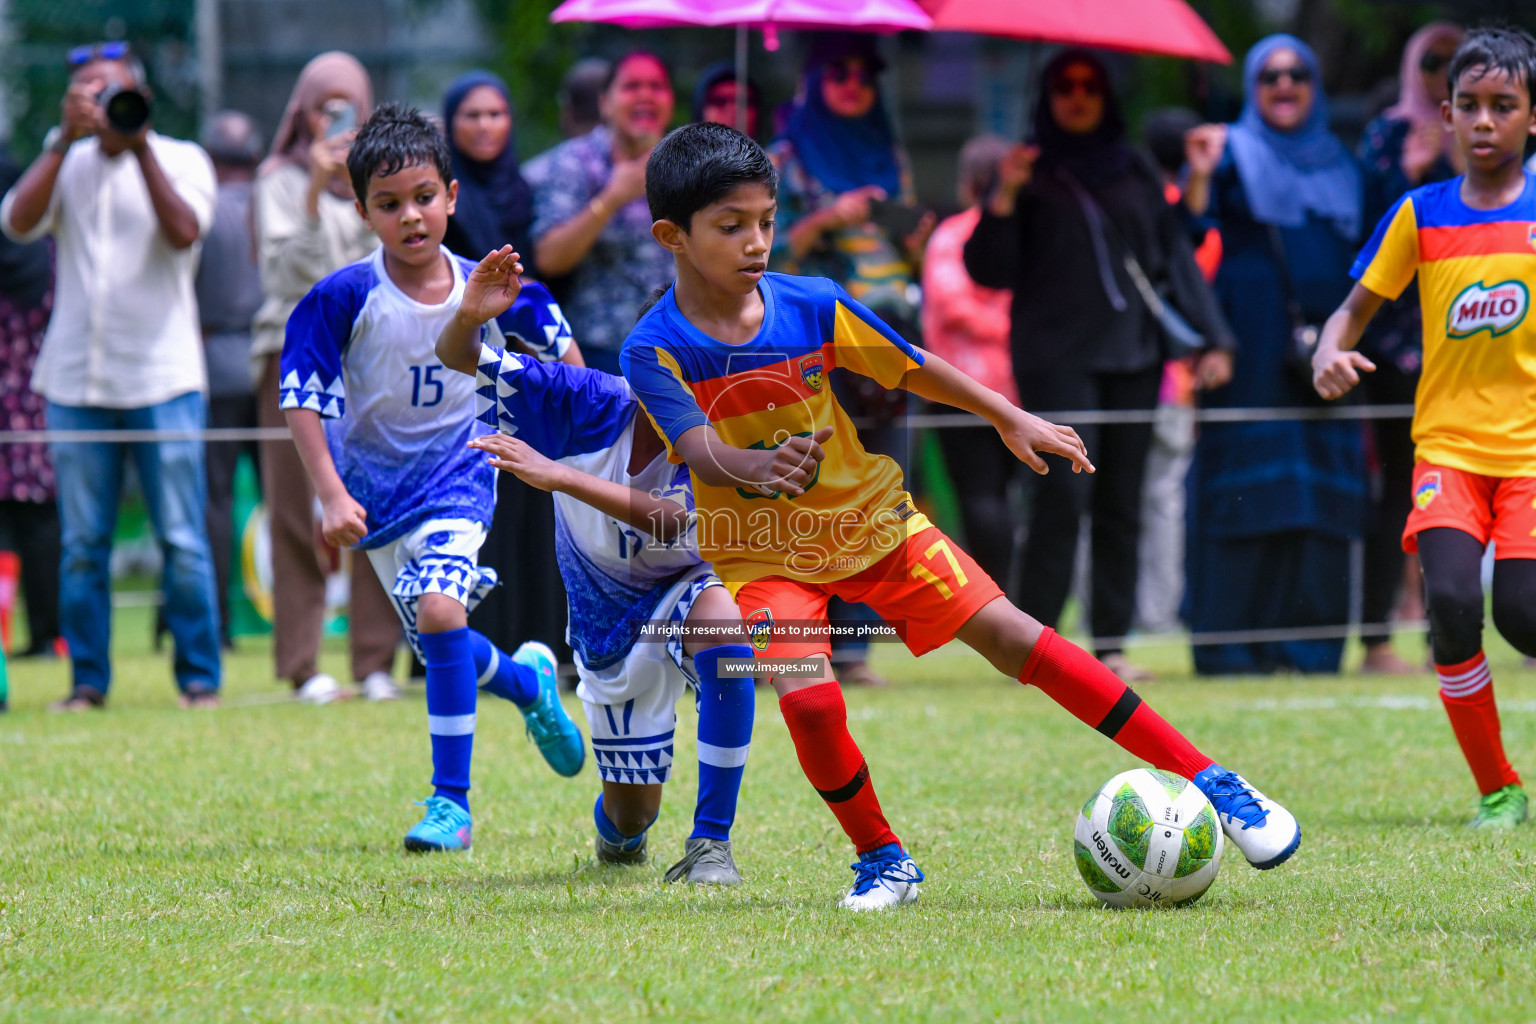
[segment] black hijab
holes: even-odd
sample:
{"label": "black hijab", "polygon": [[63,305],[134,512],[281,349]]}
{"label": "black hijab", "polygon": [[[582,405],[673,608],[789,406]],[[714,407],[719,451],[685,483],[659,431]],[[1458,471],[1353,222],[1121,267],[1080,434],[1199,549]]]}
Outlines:
{"label": "black hijab", "polygon": [[[1054,58],[1043,71],[1034,119],[1034,143],[1040,148],[1039,171],[1047,171],[1059,167],[1090,188],[1103,187],[1114,183],[1133,171],[1136,163],[1135,153],[1127,139],[1124,118],[1106,68],[1098,57],[1087,50],[1067,49]],[[1051,113],[1051,97],[1056,84],[1067,68],[1082,63],[1093,70],[1104,98],[1103,118],[1095,130],[1085,134],[1070,133],[1060,127]]]}
{"label": "black hijab", "polygon": [[513,132],[501,154],[489,161],[476,161],[460,151],[454,141],[452,125],[455,114],[470,92],[483,85],[497,90],[513,108],[504,80],[488,71],[469,71],[455,80],[449,87],[444,98],[444,118],[454,174],[459,184],[456,211],[451,220],[445,243],[455,253],[476,260],[504,244],[513,244],[522,256],[524,266],[531,269],[533,240],[528,236],[533,217],[533,192],[520,171]]}

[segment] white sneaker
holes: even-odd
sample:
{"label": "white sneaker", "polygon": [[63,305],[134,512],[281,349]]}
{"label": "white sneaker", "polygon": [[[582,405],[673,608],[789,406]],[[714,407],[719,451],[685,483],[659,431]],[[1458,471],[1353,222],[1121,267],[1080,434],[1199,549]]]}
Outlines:
{"label": "white sneaker", "polygon": [[369,701],[376,702],[400,700],[400,689],[389,673],[382,671],[375,671],[367,676],[360,684],[362,695]]}
{"label": "white sneaker", "polygon": [[298,702],[315,705],[324,705],[344,699],[346,695],[337,680],[328,674],[318,673],[311,677],[296,690],[294,696]]}
{"label": "white sneaker", "polygon": [[1290,812],[1254,788],[1241,775],[1213,764],[1192,780],[1211,802],[1228,840],[1235,844],[1252,866],[1262,870],[1273,868],[1287,860],[1300,847],[1301,830],[1298,822]]}
{"label": "white sneaker", "polygon": [[860,856],[860,860],[851,866],[855,872],[855,882],[841,902],[843,908],[857,911],[880,910],[918,899],[919,884],[925,878],[912,859],[898,845],[892,844],[879,850]]}

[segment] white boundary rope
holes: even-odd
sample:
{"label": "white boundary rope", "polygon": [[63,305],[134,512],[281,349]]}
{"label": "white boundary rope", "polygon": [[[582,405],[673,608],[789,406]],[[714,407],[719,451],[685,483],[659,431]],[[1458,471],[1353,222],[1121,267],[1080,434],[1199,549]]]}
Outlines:
{"label": "white boundary rope", "polygon": [[[209,428],[194,430],[0,430],[0,444],[79,443],[151,443],[193,441],[216,442],[246,442],[291,439],[291,434],[286,427],[258,428]],[[1205,423],[1231,423],[1296,421],[1387,420],[1412,418],[1414,407],[1409,404],[1398,405],[1188,409],[1193,421]],[[1042,413],[1050,421],[1076,426],[1111,425],[1157,422],[1158,410],[1069,410]],[[882,425],[944,429],[988,425],[982,418],[966,413],[904,415]],[[855,420],[856,426],[866,427],[875,425],[863,420]]]}

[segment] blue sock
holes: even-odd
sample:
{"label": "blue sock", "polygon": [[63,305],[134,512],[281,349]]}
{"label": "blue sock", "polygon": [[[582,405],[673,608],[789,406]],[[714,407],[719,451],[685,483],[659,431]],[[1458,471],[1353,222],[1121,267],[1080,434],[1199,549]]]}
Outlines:
{"label": "blue sock", "polygon": [[629,836],[620,831],[607,815],[603,803],[603,794],[600,793],[594,805],[594,820],[598,831],[604,840],[627,851],[631,851],[637,848],[655,818],[638,834]]}
{"label": "blue sock", "polygon": [[432,749],[434,795],[451,799],[467,810],[477,693],[475,664],[470,629],[461,628],[441,633],[420,633],[418,639],[425,659],[428,720]]}
{"label": "blue sock", "polygon": [[536,702],[540,694],[539,676],[532,668],[514,662],[511,656],[502,651],[476,630],[468,630],[478,686],[486,692],[510,701],[522,708]]}
{"label": "blue sock", "polygon": [[709,648],[694,655],[694,664],[699,679],[698,728],[699,783],[692,838],[728,839],[735,816],[739,791],[750,746],[755,712],[754,680],[750,678],[720,678],[718,665],[721,659],[752,659],[754,650],[748,645],[722,645]]}

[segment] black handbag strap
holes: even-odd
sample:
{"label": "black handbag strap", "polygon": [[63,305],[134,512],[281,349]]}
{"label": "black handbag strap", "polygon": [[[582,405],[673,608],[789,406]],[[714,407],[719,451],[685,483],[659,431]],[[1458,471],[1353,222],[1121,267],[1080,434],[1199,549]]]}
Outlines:
{"label": "black handbag strap", "polygon": [[1274,224],[1266,223],[1265,228],[1270,247],[1276,261],[1279,278],[1285,297],[1287,312],[1293,329],[1298,329],[1308,326],[1308,321],[1297,298],[1282,237]]}
{"label": "black handbag strap", "polygon": [[1118,312],[1123,312],[1128,308],[1128,304],[1115,279],[1109,253],[1108,235],[1113,229],[1112,223],[1088,190],[1064,168],[1058,166],[1054,172],[1073,194],[1081,207],[1088,225],[1101,285],[1111,306]]}

